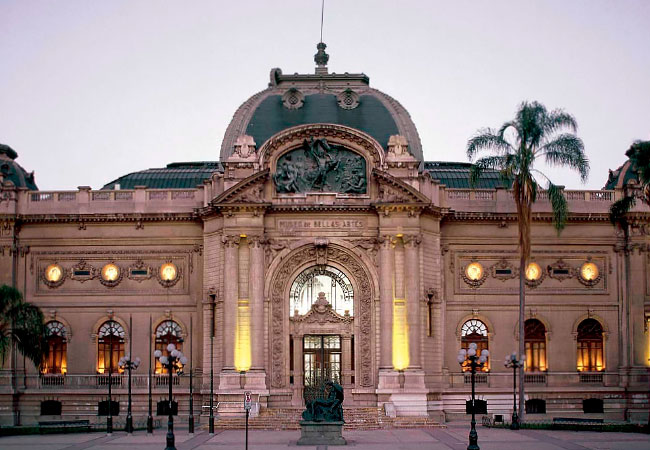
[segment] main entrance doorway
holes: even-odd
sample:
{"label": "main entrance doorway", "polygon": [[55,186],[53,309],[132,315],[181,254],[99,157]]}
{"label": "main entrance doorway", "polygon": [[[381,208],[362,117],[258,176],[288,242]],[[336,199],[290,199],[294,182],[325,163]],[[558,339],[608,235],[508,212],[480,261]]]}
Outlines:
{"label": "main entrance doorway", "polygon": [[341,337],[337,335],[305,335],[303,338],[303,358],[304,380],[304,395],[305,399],[309,399],[313,398],[321,388],[324,381],[331,380],[341,383]]}

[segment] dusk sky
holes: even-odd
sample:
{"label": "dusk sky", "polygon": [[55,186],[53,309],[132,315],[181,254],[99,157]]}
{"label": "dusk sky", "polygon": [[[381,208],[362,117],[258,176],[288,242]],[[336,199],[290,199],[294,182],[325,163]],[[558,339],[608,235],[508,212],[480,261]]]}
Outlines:
{"label": "dusk sky", "polygon": [[[73,190],[84,184],[96,189],[126,173],[180,161],[217,160],[224,132],[237,107],[252,95],[266,87],[271,68],[280,67],[284,73],[313,73],[320,24],[321,0],[248,1],[76,0],[0,0],[0,141],[19,152],[18,164],[35,173],[40,190]],[[602,189],[609,171],[625,162],[624,152],[636,138],[650,140],[650,0],[469,1],[387,0],[326,0],[323,39],[328,47],[330,72],[363,72],[369,76],[371,85],[398,99],[410,113],[419,131],[426,161],[466,161],[466,141],[482,127],[497,127],[512,117],[522,100],[538,100],[550,109],[561,108],[576,116],[592,172],[585,186],[573,172],[544,169],[553,181],[573,189]]]}

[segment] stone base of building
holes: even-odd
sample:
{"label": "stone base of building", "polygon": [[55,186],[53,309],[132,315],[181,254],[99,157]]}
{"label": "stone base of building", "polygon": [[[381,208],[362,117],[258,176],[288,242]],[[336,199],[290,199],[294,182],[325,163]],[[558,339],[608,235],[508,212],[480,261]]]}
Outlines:
{"label": "stone base of building", "polygon": [[347,445],[347,441],[342,436],[342,430],[344,422],[320,422],[306,421],[300,421],[301,431],[301,436],[296,445],[308,445],[312,446],[317,445]]}
{"label": "stone base of building", "polygon": [[383,404],[386,411],[387,415],[395,417],[416,416],[428,416],[427,395],[427,390],[424,383],[424,371],[417,369],[409,369],[404,371],[384,370],[380,370],[377,394],[384,397],[388,397],[388,401]]}

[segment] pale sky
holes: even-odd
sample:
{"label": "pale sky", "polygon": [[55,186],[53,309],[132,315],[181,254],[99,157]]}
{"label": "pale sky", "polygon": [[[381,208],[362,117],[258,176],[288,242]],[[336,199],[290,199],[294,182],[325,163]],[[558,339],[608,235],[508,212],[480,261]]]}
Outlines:
{"label": "pale sky", "polygon": [[[40,190],[73,190],[82,185],[98,188],[123,174],[179,161],[218,160],[223,134],[236,108],[253,94],[266,88],[271,68],[280,67],[284,73],[313,73],[315,46],[319,39],[320,0],[249,1],[77,0],[0,0],[0,141],[19,152],[18,162],[29,171],[34,170]],[[577,175],[566,171],[545,170],[555,182],[573,189],[601,189],[609,171],[624,163],[626,150],[635,139],[650,139],[650,0],[615,0],[491,1],[471,0],[326,0],[324,35],[331,72],[365,72],[372,86],[398,99],[410,113],[418,129],[426,160],[466,161],[465,142],[481,127],[497,127],[513,116],[521,100],[538,100],[550,109],[562,108],[576,117],[592,168],[588,183],[582,186]]]}

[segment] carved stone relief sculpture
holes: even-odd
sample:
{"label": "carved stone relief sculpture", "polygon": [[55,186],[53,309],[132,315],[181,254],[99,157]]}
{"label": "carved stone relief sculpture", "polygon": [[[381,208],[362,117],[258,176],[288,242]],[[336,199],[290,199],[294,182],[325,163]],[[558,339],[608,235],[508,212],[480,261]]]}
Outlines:
{"label": "carved stone relief sculpture", "polygon": [[362,156],[341,146],[330,145],[326,139],[316,139],[312,137],[309,141],[305,140],[302,146],[283,155],[278,159],[273,179],[278,193],[321,192],[334,192],[354,194],[362,194],[367,192],[366,161]]}

